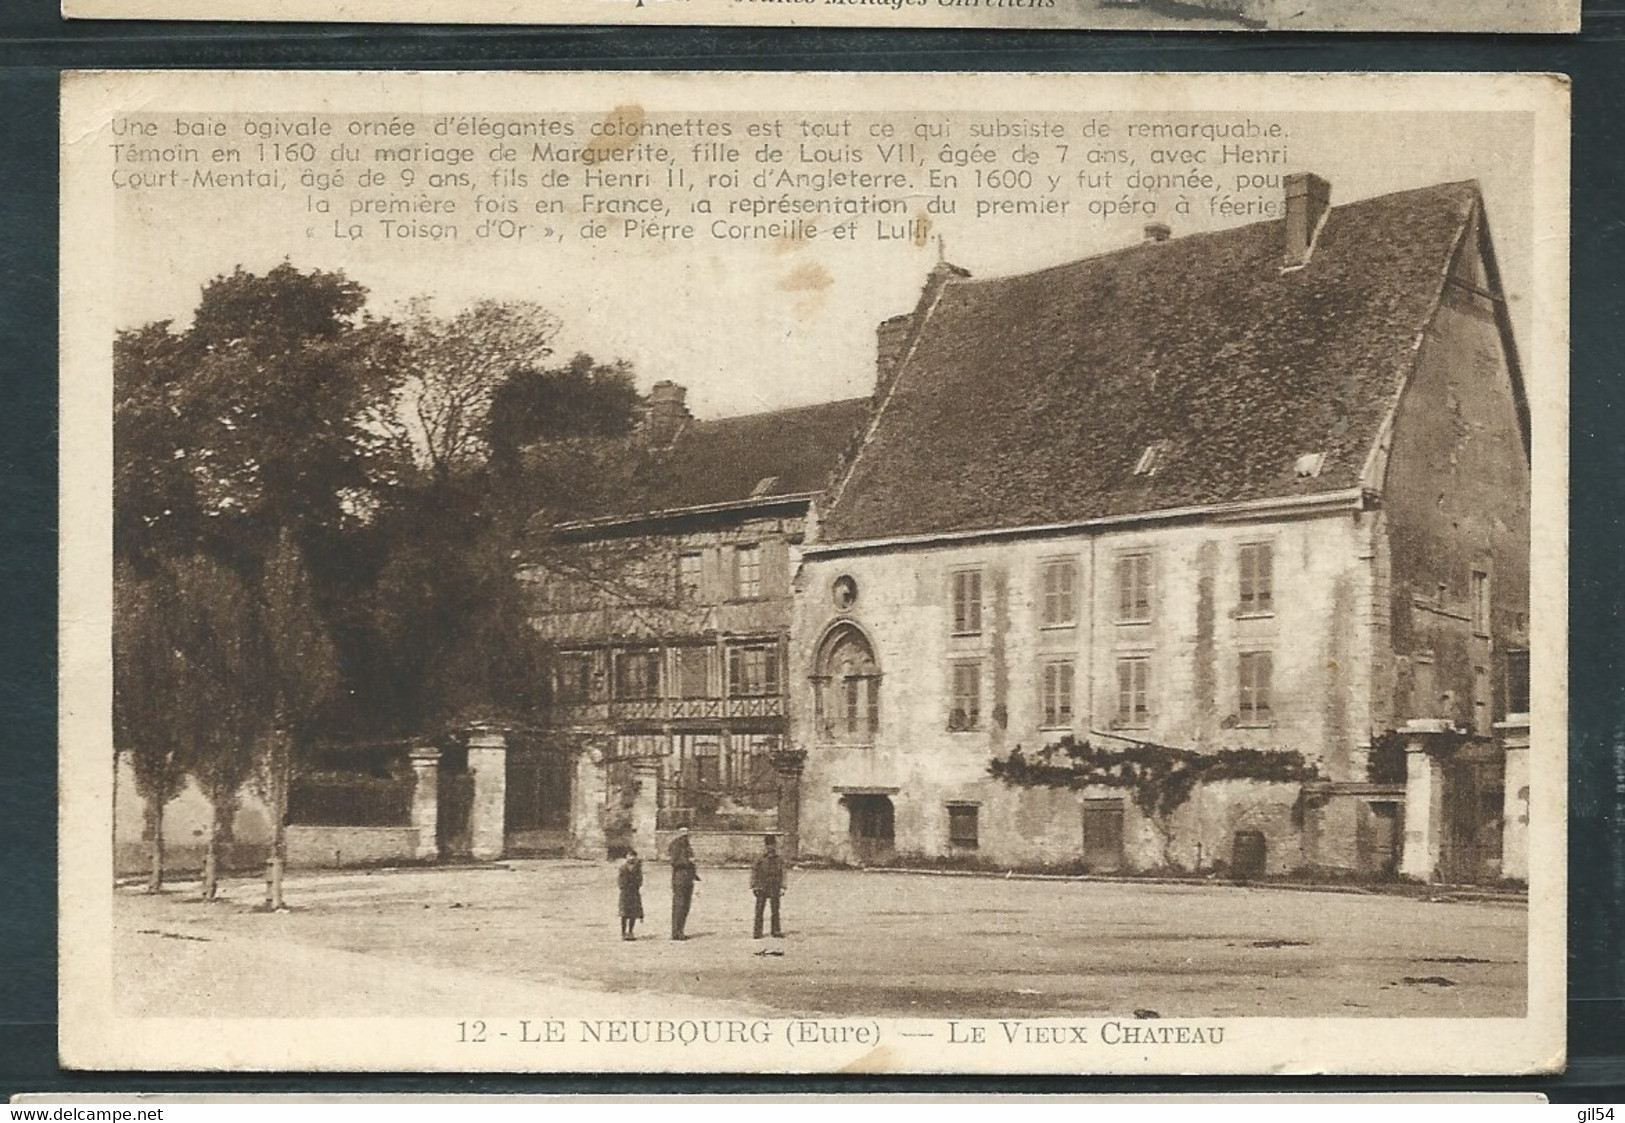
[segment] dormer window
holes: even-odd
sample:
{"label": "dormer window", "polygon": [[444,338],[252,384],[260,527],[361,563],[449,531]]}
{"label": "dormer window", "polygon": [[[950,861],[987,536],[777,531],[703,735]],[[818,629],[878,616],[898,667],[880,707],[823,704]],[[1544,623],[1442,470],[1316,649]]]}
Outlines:
{"label": "dormer window", "polygon": [[1299,455],[1294,463],[1294,470],[1296,478],[1314,478],[1320,476],[1325,460],[1325,453],[1318,451]]}
{"label": "dormer window", "polygon": [[754,498],[763,496],[769,493],[778,483],[778,475],[762,477],[750,492],[750,497]]}
{"label": "dormer window", "polygon": [[1165,457],[1167,449],[1167,441],[1157,441],[1146,446],[1142,452],[1134,468],[1134,474],[1146,476],[1154,475],[1161,465]]}

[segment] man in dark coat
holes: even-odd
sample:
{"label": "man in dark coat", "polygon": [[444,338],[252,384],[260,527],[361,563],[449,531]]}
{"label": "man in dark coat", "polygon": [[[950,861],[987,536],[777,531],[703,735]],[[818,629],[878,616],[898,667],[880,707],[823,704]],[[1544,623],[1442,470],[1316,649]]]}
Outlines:
{"label": "man in dark coat", "polygon": [[695,883],[700,880],[696,867],[687,828],[682,828],[669,848],[668,855],[671,867],[672,887],[672,922],[671,939],[682,940],[687,938],[684,931],[690,908]]}
{"label": "man in dark coat", "polygon": [[755,896],[754,929],[754,938],[760,939],[763,935],[764,910],[771,904],[771,935],[776,938],[782,938],[780,914],[780,900],[785,884],[785,871],[783,861],[777,850],[775,835],[764,835],[764,849],[753,864],[750,884]]}

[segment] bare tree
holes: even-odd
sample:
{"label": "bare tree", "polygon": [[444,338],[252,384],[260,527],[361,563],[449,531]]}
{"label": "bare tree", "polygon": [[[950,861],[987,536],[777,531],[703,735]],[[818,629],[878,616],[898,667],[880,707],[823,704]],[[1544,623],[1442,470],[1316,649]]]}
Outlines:
{"label": "bare tree", "polygon": [[561,322],[537,303],[480,301],[447,320],[434,315],[431,302],[422,297],[409,303],[403,327],[407,368],[398,396],[397,434],[410,447],[416,460],[438,480],[484,463],[489,451],[485,432],[493,399],[499,386],[516,372],[536,368],[549,356]]}

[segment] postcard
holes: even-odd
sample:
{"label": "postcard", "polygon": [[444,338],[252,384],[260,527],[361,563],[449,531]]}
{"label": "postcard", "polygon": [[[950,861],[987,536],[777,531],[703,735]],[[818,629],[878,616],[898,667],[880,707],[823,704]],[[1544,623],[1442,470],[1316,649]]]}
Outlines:
{"label": "postcard", "polygon": [[1157,75],[73,72],[62,83],[61,1060],[88,1069],[821,1073],[1519,1073],[1558,1070],[1564,1061],[1568,88],[1553,75]]}

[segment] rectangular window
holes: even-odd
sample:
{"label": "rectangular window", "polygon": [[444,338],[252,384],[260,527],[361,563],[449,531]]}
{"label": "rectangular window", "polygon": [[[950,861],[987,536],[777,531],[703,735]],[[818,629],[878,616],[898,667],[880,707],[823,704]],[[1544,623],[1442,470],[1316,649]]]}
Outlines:
{"label": "rectangular window", "polygon": [[677,595],[679,603],[688,604],[698,603],[701,596],[702,553],[688,552],[679,555],[677,561]]}
{"label": "rectangular window", "polygon": [[1490,634],[1490,583],[1489,576],[1485,571],[1473,570],[1471,576],[1471,586],[1470,590],[1472,625],[1475,635],[1486,636]]}
{"label": "rectangular window", "polygon": [[952,667],[952,706],[949,717],[949,730],[972,730],[980,724],[980,665],[976,663],[958,663]]}
{"label": "rectangular window", "polygon": [[1529,652],[1525,650],[1509,650],[1506,654],[1506,676],[1507,680],[1506,705],[1508,713],[1528,714],[1530,706],[1530,675]]}
{"label": "rectangular window", "polygon": [[556,691],[558,700],[562,703],[582,703],[592,700],[592,657],[584,653],[568,653],[560,656],[556,665]]}
{"label": "rectangular window", "polygon": [[1117,660],[1118,697],[1117,721],[1120,726],[1137,727],[1148,725],[1150,720],[1148,696],[1149,672],[1149,659],[1140,657]]}
{"label": "rectangular window", "polygon": [[1117,562],[1118,622],[1141,623],[1151,621],[1152,569],[1152,557],[1148,554],[1137,554],[1120,557]]}
{"label": "rectangular window", "polygon": [[680,697],[687,699],[705,698],[710,696],[709,675],[710,649],[705,647],[685,647],[677,650],[677,663]]}
{"label": "rectangular window", "polygon": [[758,599],[761,595],[761,554],[760,547],[755,545],[736,546],[734,555],[735,565],[735,595],[738,600]]}
{"label": "rectangular window", "polygon": [[729,665],[730,695],[735,696],[757,696],[778,694],[779,690],[779,660],[777,647],[772,645],[729,648]]}
{"label": "rectangular window", "polygon": [[660,673],[660,653],[653,649],[617,653],[615,657],[615,698],[620,699],[649,699],[659,697]]}
{"label": "rectangular window", "polygon": [[1073,716],[1074,667],[1071,662],[1055,662],[1044,665],[1042,672],[1041,699],[1043,715],[1043,725],[1047,728],[1070,728]]}
{"label": "rectangular window", "polygon": [[862,731],[861,721],[863,710],[863,702],[864,680],[857,677],[848,677],[844,682],[843,699],[844,707],[844,731],[848,734],[856,734]]}
{"label": "rectangular window", "polygon": [[695,737],[692,748],[693,754],[692,761],[695,779],[700,789],[716,790],[722,786],[722,766],[721,746],[719,740],[713,737]]}
{"label": "rectangular window", "polygon": [[953,633],[957,635],[981,634],[982,628],[982,573],[977,570],[956,571],[952,576]]}
{"label": "rectangular window", "polygon": [[1272,654],[1268,652],[1249,652],[1240,655],[1238,664],[1239,698],[1239,720],[1244,725],[1257,725],[1268,724],[1271,720]]}
{"label": "rectangular window", "polygon": [[1271,543],[1254,543],[1241,546],[1238,559],[1239,571],[1239,611],[1243,614],[1265,614],[1273,612],[1273,552]]}
{"label": "rectangular window", "polygon": [[951,846],[972,849],[979,847],[979,807],[974,804],[948,804],[949,842]]}
{"label": "rectangular window", "polygon": [[1042,625],[1048,627],[1070,625],[1076,621],[1075,604],[1075,579],[1076,567],[1071,560],[1057,560],[1044,563],[1042,571]]}

